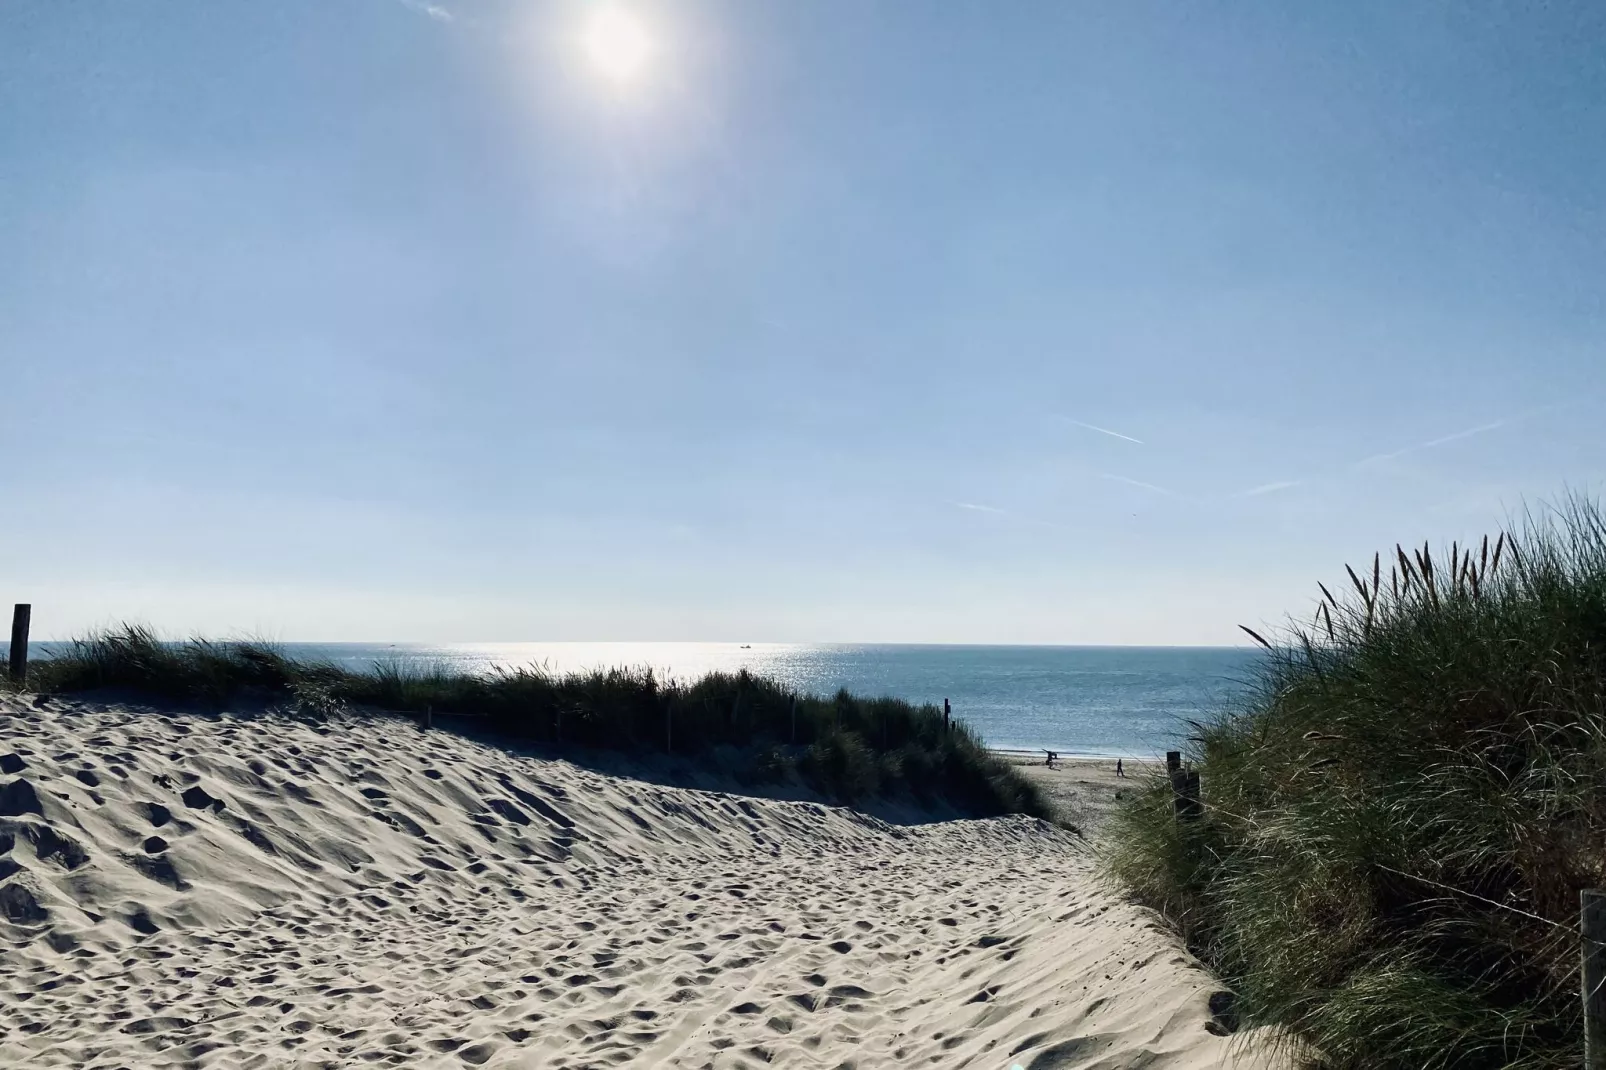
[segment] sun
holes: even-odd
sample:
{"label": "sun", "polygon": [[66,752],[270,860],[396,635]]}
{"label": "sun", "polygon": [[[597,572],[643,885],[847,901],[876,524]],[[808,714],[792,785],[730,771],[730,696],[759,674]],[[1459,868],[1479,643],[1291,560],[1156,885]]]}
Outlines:
{"label": "sun", "polygon": [[653,43],[644,24],[628,13],[616,8],[603,8],[592,15],[585,29],[583,43],[585,54],[594,69],[610,81],[621,83],[635,81],[641,74],[653,53]]}

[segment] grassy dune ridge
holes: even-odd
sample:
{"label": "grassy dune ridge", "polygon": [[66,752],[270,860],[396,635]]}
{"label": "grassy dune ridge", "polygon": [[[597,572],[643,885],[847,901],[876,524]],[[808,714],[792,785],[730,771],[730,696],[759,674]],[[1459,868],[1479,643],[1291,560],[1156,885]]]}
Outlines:
{"label": "grassy dune ridge", "polygon": [[1236,990],[1246,1020],[1280,1027],[1310,1043],[1331,1067],[1557,1068],[1578,1065],[1580,1045],[1578,890],[1606,883],[1606,520],[1597,506],[1577,498],[1525,518],[1505,535],[1444,554],[1401,549],[1350,571],[1342,591],[1325,588],[1314,620],[1271,642],[1260,686],[1246,708],[1197,727],[1187,756],[1202,772],[1205,817],[1187,825],[1173,819],[1168,785],[1156,780],[1114,817],[1103,848],[1108,866],[1139,898],[1162,911]]}
{"label": "grassy dune ridge", "polygon": [[439,669],[411,670],[382,662],[364,673],[288,658],[269,644],[257,642],[163,642],[148,628],[128,625],[72,642],[70,649],[31,667],[28,685],[35,691],[63,693],[110,689],[219,709],[236,702],[277,703],[319,716],[350,707],[481,717],[488,729],[522,740],[636,752],[698,753],[717,746],[741,747],[749,754],[744,779],[775,782],[795,775],[826,796],[849,803],[877,797],[944,803],[980,817],[1014,812],[1047,818],[1051,811],[1032,784],[1005,762],[989,754],[971,727],[957,720],[945,730],[941,709],[892,698],[864,699],[843,691],[829,698],[797,693],[776,681],[744,672],[710,674],[692,682],[664,680],[648,669],[623,668],[562,675],[532,667],[472,673]]}

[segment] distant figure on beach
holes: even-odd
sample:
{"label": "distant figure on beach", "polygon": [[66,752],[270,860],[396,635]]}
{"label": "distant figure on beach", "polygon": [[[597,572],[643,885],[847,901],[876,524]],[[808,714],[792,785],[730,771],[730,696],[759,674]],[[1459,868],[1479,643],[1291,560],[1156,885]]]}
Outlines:
{"label": "distant figure on beach", "polygon": [[1118,757],[1116,765],[1116,776],[1119,778],[1125,778],[1123,763]]}
{"label": "distant figure on beach", "polygon": [[1047,749],[1045,752],[1047,756],[1045,763],[1046,767],[1052,768],[1057,757],[1057,753]]}

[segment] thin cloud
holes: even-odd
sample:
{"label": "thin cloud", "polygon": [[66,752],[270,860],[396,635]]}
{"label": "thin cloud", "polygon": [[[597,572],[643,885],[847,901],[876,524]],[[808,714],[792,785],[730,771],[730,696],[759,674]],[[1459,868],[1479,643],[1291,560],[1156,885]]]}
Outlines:
{"label": "thin cloud", "polygon": [[1164,495],[1181,499],[1183,496],[1172,490],[1150,483],[1111,473],[1101,473],[1100,478],[1111,481],[1119,482]]}
{"label": "thin cloud", "polygon": [[428,17],[437,21],[449,23],[455,21],[456,16],[449,10],[436,4],[429,3],[425,0],[397,0],[403,7]]}
{"label": "thin cloud", "polygon": [[1144,444],[1143,441],[1131,436],[1109,429],[1071,418],[1065,417],[1068,422],[1076,426],[1136,444]]}
{"label": "thin cloud", "polygon": [[1303,480],[1290,480],[1270,482],[1238,493],[1234,497],[1246,498],[1275,493],[1299,486]]}
{"label": "thin cloud", "polygon": [[982,504],[957,501],[950,503],[958,508],[966,510],[995,514],[1006,514],[1004,509]]}

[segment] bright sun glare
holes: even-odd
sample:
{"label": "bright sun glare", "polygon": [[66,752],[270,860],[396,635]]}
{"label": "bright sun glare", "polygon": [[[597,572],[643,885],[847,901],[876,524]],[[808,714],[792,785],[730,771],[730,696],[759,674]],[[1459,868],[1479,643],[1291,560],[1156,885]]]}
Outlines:
{"label": "bright sun glare", "polygon": [[643,25],[628,13],[614,8],[606,8],[593,14],[585,30],[584,45],[588,59],[598,72],[612,81],[628,83],[638,77],[649,58],[652,50],[652,43]]}

